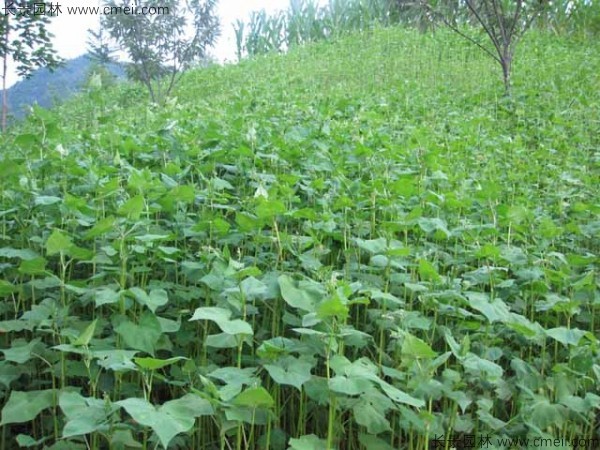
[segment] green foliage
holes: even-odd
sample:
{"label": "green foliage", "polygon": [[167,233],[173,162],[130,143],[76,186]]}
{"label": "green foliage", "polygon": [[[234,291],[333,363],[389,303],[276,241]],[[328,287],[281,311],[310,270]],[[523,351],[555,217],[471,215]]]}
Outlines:
{"label": "green foliage", "polygon": [[340,36],[352,32],[369,30],[377,24],[388,25],[400,22],[399,14],[400,6],[395,0],[330,0],[327,5],[321,6],[314,0],[291,0],[289,7],[286,11],[269,15],[265,11],[253,12],[248,22],[239,21],[234,25],[238,59],[245,55],[252,56],[267,53],[273,51],[282,51],[296,45]]}
{"label": "green foliage", "polygon": [[105,33],[104,28],[97,31],[88,28],[88,35],[87,46],[88,44],[87,54],[88,58],[93,62],[101,66],[105,66],[115,61],[114,60],[114,53],[118,50],[115,46],[111,44],[110,39]]}
{"label": "green foliage", "polygon": [[47,28],[51,18],[51,14],[43,13],[36,13],[36,9],[41,6],[46,7],[44,2],[36,3],[29,0],[16,0],[5,3],[3,13],[0,19],[0,57],[3,61],[2,108],[1,126],[3,133],[7,128],[8,96],[6,85],[9,63],[15,64],[16,73],[20,76],[29,77],[37,68],[46,67],[51,70],[60,65],[61,59],[56,55],[51,41],[52,35]]}
{"label": "green foliage", "polygon": [[127,84],[91,91],[49,112],[40,108],[0,140],[0,390],[4,447],[215,449],[432,449],[435,436],[508,438],[599,439],[596,419],[600,409],[599,301],[598,290],[600,208],[598,204],[600,72],[598,41],[532,32],[523,39],[515,66],[513,99],[504,99],[495,74],[483,54],[445,29],[430,35],[392,27],[295,48],[286,53],[185,74],[173,98],[158,109],[144,102],[143,87]]}
{"label": "green foliage", "polygon": [[123,68],[117,64],[111,64],[107,66],[97,66],[84,55],[73,59],[64,61],[62,65],[52,71],[46,68],[41,68],[34,71],[29,78],[17,82],[7,90],[9,110],[12,117],[20,119],[30,112],[33,105],[48,108],[62,103],[89,87],[93,74],[99,74],[103,88],[116,84],[116,80],[125,76]]}
{"label": "green foliage", "polygon": [[[156,14],[127,14],[120,11],[124,7],[130,7],[130,1],[113,0],[107,3],[107,7],[114,8],[117,13],[102,16],[102,31],[107,31],[120,48],[127,52],[131,62],[127,69],[130,79],[142,82],[148,90],[153,102],[161,102],[166,99],[184,71],[206,57],[207,49],[215,43],[220,31],[219,21],[215,10],[218,0],[166,0],[161,2],[149,1],[136,1],[134,8],[152,8]],[[98,51],[104,55],[107,50],[99,47]]]}

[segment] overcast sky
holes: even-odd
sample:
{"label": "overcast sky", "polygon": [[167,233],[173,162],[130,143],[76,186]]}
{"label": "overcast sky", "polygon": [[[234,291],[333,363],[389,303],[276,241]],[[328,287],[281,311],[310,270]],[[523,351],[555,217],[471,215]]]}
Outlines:
{"label": "overcast sky", "polygon": [[[61,5],[62,14],[52,19],[50,29],[54,36],[53,43],[60,57],[70,59],[84,54],[86,50],[87,30],[90,28],[98,30],[100,17],[92,15],[69,15],[66,10],[66,6],[97,6],[105,3],[101,0],[52,0]],[[269,12],[287,8],[290,0],[219,0],[219,14],[221,19],[222,33],[216,48],[210,51],[221,61],[235,60],[235,41],[232,23],[239,18],[247,18],[252,11],[263,9]],[[7,78],[7,86],[11,85],[19,79],[12,71]],[[326,0],[321,0],[322,4]]]}

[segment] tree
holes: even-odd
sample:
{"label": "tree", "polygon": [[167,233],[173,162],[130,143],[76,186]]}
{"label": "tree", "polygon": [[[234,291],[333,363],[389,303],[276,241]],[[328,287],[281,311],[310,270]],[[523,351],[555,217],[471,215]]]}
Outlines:
{"label": "tree", "polygon": [[0,56],[3,62],[2,76],[3,80],[2,112],[1,123],[2,131],[5,131],[7,123],[8,102],[6,84],[10,59],[16,64],[16,71],[19,76],[28,77],[38,68],[47,67],[51,70],[59,66],[62,61],[56,54],[51,41],[52,35],[46,30],[53,13],[52,6],[43,2],[27,0],[4,0],[3,16],[0,20],[0,32],[2,37],[0,41]]}
{"label": "tree", "polygon": [[153,102],[162,101],[167,97],[185,70],[206,56],[206,49],[214,44],[220,32],[219,21],[215,11],[218,0],[162,0],[158,2],[138,0],[135,4],[136,14],[123,13],[127,7],[131,8],[129,0],[113,0],[107,4],[116,13],[102,16],[102,26],[128,55],[131,61],[128,72],[130,77],[143,83],[147,88]]}
{"label": "tree", "polygon": [[468,11],[466,16],[468,23],[473,23],[481,27],[491,43],[491,47],[468,35],[466,31],[462,30],[455,20],[450,20],[447,14],[438,8],[433,6],[431,0],[422,0],[424,7],[454,31],[476,45],[492,58],[501,66],[502,70],[505,93],[510,95],[512,65],[516,47],[521,38],[530,27],[532,23],[545,7],[545,0],[462,0]]}
{"label": "tree", "polygon": [[114,53],[118,50],[116,46],[112,45],[109,35],[108,37],[104,32],[105,30],[101,29],[97,32],[91,29],[88,29],[87,50],[87,58],[100,65],[107,65],[114,62]]}

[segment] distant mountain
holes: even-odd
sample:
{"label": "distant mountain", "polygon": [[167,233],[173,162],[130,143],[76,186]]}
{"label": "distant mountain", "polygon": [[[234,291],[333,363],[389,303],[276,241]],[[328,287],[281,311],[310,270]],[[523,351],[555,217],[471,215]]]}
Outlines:
{"label": "distant mountain", "polygon": [[[8,89],[9,115],[15,118],[21,118],[26,115],[28,106],[35,104],[47,108],[58,102],[63,101],[80,90],[88,75],[92,61],[83,55],[73,59],[65,61],[64,65],[52,72],[46,68],[37,69],[30,78],[18,82]],[[121,78],[125,76],[125,71],[121,65],[115,63],[110,65],[109,69],[116,77]]]}

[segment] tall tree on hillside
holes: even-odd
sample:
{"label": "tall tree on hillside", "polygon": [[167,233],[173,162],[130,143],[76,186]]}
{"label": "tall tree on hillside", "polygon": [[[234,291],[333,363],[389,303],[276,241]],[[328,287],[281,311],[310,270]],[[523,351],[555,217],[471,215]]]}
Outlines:
{"label": "tall tree on hillside", "polygon": [[51,40],[52,36],[46,28],[53,14],[53,6],[42,2],[27,0],[5,0],[0,21],[0,54],[3,64],[2,73],[3,83],[1,127],[3,132],[6,128],[7,120],[8,104],[6,84],[10,59],[16,66],[16,71],[19,76],[29,77],[35,69],[42,67],[55,68],[62,62],[54,50]]}
{"label": "tall tree on hillside", "polygon": [[138,11],[144,14],[129,14],[119,13],[119,7],[131,7],[129,0],[111,0],[107,6],[114,8],[115,14],[102,16],[102,26],[128,55],[131,60],[128,73],[130,77],[143,83],[147,88],[153,102],[163,101],[168,95],[185,70],[206,56],[207,48],[214,44],[221,31],[216,11],[217,0],[173,0],[147,1],[139,0],[134,4]]}
{"label": "tall tree on hillside", "polygon": [[87,58],[100,65],[107,65],[114,62],[114,55],[118,48],[112,44],[110,38],[103,29],[96,31],[88,28],[87,51]]}
{"label": "tall tree on hillside", "polygon": [[510,94],[512,67],[516,46],[533,22],[546,7],[547,2],[543,0],[462,0],[463,7],[466,11],[465,17],[469,24],[473,24],[479,27],[487,37],[487,44],[470,35],[454,20],[448,17],[447,13],[431,0],[421,0],[425,9],[439,19],[452,30],[476,45],[497,62],[502,67],[503,80],[506,94]]}

